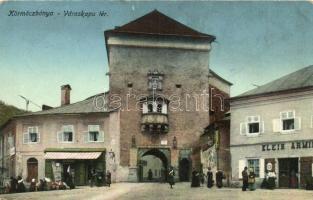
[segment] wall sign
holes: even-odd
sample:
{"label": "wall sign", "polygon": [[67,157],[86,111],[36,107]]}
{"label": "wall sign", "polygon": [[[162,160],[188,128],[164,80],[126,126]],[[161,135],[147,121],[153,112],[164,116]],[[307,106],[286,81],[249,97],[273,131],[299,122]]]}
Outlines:
{"label": "wall sign", "polygon": [[310,141],[300,141],[284,143],[280,143],[266,144],[262,144],[261,147],[262,151],[279,151],[287,149],[313,149],[313,140],[308,140]]}

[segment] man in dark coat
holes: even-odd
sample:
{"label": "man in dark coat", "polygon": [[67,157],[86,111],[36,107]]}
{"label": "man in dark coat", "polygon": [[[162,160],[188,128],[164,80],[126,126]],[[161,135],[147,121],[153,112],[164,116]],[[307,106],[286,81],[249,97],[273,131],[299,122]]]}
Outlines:
{"label": "man in dark coat", "polygon": [[18,176],[17,180],[18,182],[17,188],[17,192],[22,193],[20,192],[25,192],[26,190],[25,186],[23,182],[23,180],[21,176]]}
{"label": "man in dark coat", "polygon": [[223,187],[223,183],[224,175],[222,170],[218,170],[216,173],[216,185],[218,188],[222,188]]}
{"label": "man in dark coat", "polygon": [[106,177],[106,183],[108,186],[109,187],[110,187],[111,181],[111,174],[109,170],[107,170]]}
{"label": "man in dark coat", "polygon": [[192,174],[192,178],[191,187],[200,187],[200,175],[198,171],[194,168],[193,169]]}
{"label": "man in dark coat", "polygon": [[208,168],[207,177],[207,187],[210,188],[212,187],[214,182],[213,179],[213,174],[210,167]]}
{"label": "man in dark coat", "polygon": [[246,166],[242,172],[242,179],[243,183],[242,187],[242,191],[246,191],[246,190],[248,186],[248,175],[247,168]]}
{"label": "man in dark coat", "polygon": [[173,166],[172,168],[171,166],[168,174],[168,181],[170,185],[170,188],[173,189],[173,187],[171,187],[175,184],[174,179],[175,174]]}
{"label": "man in dark coat", "polygon": [[153,174],[151,169],[149,169],[148,174],[148,180],[151,181],[152,181]]}
{"label": "man in dark coat", "polygon": [[17,188],[18,182],[16,178],[10,177],[10,193],[14,193],[17,192]]}

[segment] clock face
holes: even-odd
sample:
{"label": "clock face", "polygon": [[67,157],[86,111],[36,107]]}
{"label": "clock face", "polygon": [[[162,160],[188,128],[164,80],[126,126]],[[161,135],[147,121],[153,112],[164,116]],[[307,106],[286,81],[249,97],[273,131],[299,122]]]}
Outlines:
{"label": "clock face", "polygon": [[267,163],[266,167],[268,171],[271,171],[272,169],[272,163]]}

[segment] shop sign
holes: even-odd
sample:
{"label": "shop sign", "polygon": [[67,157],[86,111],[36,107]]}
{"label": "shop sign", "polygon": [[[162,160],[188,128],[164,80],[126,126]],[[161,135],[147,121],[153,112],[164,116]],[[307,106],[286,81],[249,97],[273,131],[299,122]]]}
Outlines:
{"label": "shop sign", "polygon": [[263,144],[261,145],[262,151],[279,151],[287,149],[313,149],[313,140],[310,140],[306,141],[299,141],[284,143],[279,143],[267,144]]}

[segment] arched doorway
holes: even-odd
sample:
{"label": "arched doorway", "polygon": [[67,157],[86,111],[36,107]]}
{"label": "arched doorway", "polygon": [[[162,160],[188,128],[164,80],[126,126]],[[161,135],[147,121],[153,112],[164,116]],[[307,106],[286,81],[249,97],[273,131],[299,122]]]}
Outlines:
{"label": "arched doorway", "polygon": [[[161,149],[153,148],[151,149],[139,149],[138,152],[138,177],[140,182],[154,182],[156,181],[163,182],[167,180],[167,174],[168,168],[170,165],[170,150],[168,149]],[[151,168],[152,178],[151,180],[149,177],[149,171]]]}
{"label": "arched doorway", "polygon": [[184,158],[180,160],[179,165],[179,177],[180,181],[189,181],[190,171],[190,165],[191,167],[189,159],[185,158]]}
{"label": "arched doorway", "polygon": [[33,178],[36,179],[37,182],[38,178],[38,160],[35,158],[29,158],[27,161],[27,181],[30,182]]}

